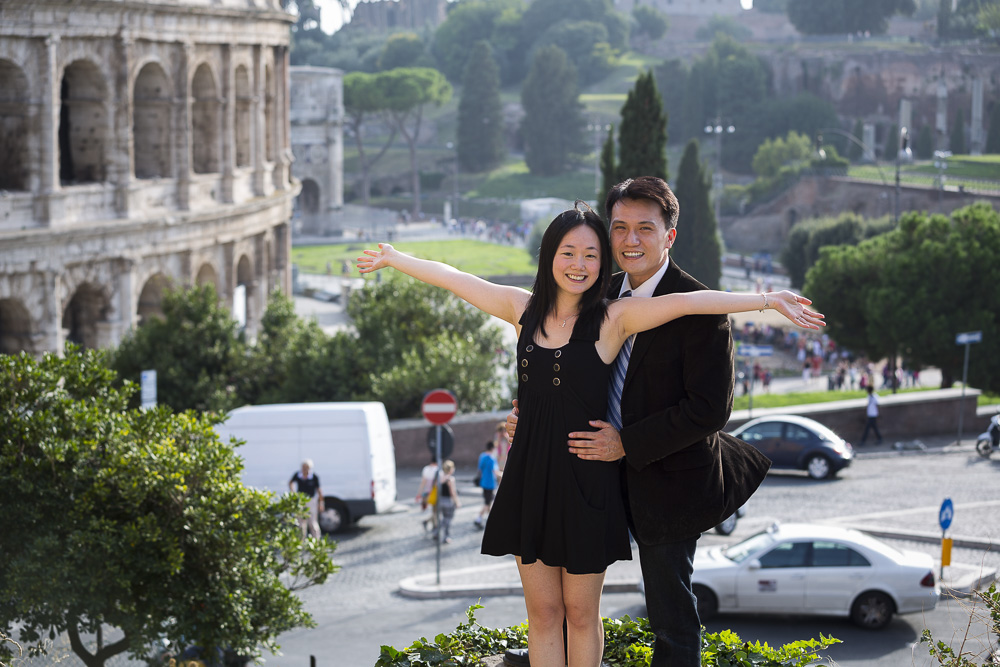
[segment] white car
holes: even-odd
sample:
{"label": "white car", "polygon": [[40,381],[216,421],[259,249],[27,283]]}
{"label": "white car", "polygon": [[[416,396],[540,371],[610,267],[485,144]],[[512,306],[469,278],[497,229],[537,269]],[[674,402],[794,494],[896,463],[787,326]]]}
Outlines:
{"label": "white car", "polygon": [[934,564],[930,555],[911,551],[902,551],[857,530],[813,524],[777,524],[732,546],[697,550],[691,583],[702,622],[721,612],[752,613],[807,614],[849,617],[859,626],[870,629],[880,629],[887,625],[893,615],[934,609],[940,594],[940,587],[934,573]]}

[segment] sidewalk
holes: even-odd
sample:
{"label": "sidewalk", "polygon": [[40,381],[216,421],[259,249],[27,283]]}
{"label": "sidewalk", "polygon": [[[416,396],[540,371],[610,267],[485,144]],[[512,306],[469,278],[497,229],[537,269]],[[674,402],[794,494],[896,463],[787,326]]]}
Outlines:
{"label": "sidewalk", "polygon": [[[399,593],[405,597],[421,599],[464,597],[523,595],[515,562],[512,557],[504,563],[440,571],[440,583],[436,572],[408,577],[399,582]],[[856,516],[839,517],[825,523],[858,529],[880,538],[940,544],[940,533],[928,533],[917,528],[937,523],[936,513],[926,508],[910,512],[872,513]],[[959,447],[954,438],[942,437],[929,437],[921,440],[895,441],[885,440],[882,444],[866,446],[855,450],[857,458],[935,455],[955,453],[974,453],[974,442],[967,436]],[[997,570],[973,563],[957,563],[953,561],[940,576],[941,597],[968,597],[976,590],[982,590],[997,578]],[[618,561],[608,568],[604,589],[605,593],[637,592],[641,574],[637,548],[633,547],[632,561]],[[998,548],[985,533],[981,535],[952,535],[954,547],[994,551]],[[1000,508],[999,500],[962,506],[963,516],[969,512],[995,515]],[[940,559],[935,559],[935,577],[941,574]],[[986,525],[986,521],[973,520],[965,525]]]}

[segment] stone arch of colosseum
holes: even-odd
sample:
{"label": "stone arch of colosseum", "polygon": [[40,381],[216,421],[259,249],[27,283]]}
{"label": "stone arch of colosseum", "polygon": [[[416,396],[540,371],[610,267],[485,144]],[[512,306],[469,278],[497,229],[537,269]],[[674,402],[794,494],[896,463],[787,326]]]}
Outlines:
{"label": "stone arch of colosseum", "polygon": [[28,190],[30,180],[22,167],[29,162],[29,121],[31,114],[31,100],[29,83],[23,69],[10,60],[0,58],[0,155],[5,156],[0,162],[0,190]]}
{"label": "stone arch of colosseum", "polygon": [[34,344],[32,332],[35,327],[31,315],[23,301],[15,298],[0,298],[0,354],[13,354],[22,351],[34,352]]}
{"label": "stone arch of colosseum", "polygon": [[132,117],[133,165],[133,174],[138,179],[166,178],[172,175],[172,135],[171,108],[173,101],[173,85],[168,73],[157,59],[149,58],[140,68],[132,86],[133,113]]}
{"label": "stone arch of colosseum", "polygon": [[6,0],[0,34],[0,152],[6,159],[0,165],[0,351],[59,352],[67,339],[91,348],[115,345],[127,331],[161,310],[166,288],[214,283],[224,304],[232,305],[234,289],[241,284],[247,296],[247,332],[255,334],[266,293],[274,286],[290,292],[290,215],[299,184],[291,176],[288,45],[291,16],[283,12],[280,0],[177,0],[172,3],[151,2],[142,9],[94,1]]}

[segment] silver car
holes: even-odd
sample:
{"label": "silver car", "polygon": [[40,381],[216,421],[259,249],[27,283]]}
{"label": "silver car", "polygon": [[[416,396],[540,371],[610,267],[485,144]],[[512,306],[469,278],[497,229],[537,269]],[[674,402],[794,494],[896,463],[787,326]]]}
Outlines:
{"label": "silver car", "polygon": [[899,550],[878,539],[856,530],[815,524],[777,524],[732,546],[697,550],[691,586],[697,598],[699,616],[703,622],[720,612],[828,615],[851,618],[858,626],[878,630],[888,624],[893,614],[902,614],[931,610],[936,606],[940,591],[930,554]]}

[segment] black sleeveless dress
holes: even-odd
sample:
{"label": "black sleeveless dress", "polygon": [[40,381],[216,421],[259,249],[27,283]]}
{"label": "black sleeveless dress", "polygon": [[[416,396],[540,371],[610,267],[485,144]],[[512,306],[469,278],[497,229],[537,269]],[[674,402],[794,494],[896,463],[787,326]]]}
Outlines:
{"label": "black sleeveless dress", "polygon": [[516,433],[484,532],[482,553],[490,555],[519,555],[525,565],[539,560],[549,566],[565,568],[571,574],[601,573],[614,561],[631,559],[618,462],[586,461],[568,451],[569,432],[593,430],[588,421],[606,418],[608,385],[613,365],[602,362],[595,345],[600,333],[600,321],[574,328],[570,341],[559,349],[546,348],[534,343],[535,325],[522,319],[517,354],[519,416]]}

